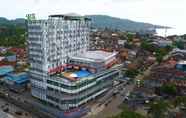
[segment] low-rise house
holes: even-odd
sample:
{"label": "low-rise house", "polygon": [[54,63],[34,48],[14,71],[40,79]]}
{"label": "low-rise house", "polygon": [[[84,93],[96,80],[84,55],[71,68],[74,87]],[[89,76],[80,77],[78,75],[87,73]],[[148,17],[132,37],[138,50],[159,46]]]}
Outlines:
{"label": "low-rise house", "polygon": [[0,66],[0,77],[2,77],[8,74],[9,73],[13,72],[14,70],[15,69],[11,66]]}
{"label": "low-rise house", "polygon": [[127,41],[128,40],[123,40],[119,39],[118,41],[118,45],[122,46],[123,47]]}
{"label": "low-rise house", "polygon": [[186,61],[179,61],[176,65],[176,69],[186,72]]}
{"label": "low-rise house", "polygon": [[111,37],[118,37],[119,35],[115,33],[110,34],[113,36]]}
{"label": "low-rise house", "polygon": [[170,40],[162,40],[158,41],[158,43],[160,47],[164,47],[172,45],[172,41]]}
{"label": "low-rise house", "polygon": [[4,56],[0,56],[0,61],[2,61],[6,58]]}
{"label": "low-rise house", "polygon": [[15,55],[10,55],[5,57],[5,60],[9,62],[15,62],[16,60],[16,55],[14,54]]}
{"label": "low-rise house", "polygon": [[0,55],[0,57],[2,57],[0,60],[1,61],[14,62],[16,62],[17,58],[16,59],[16,54],[12,52],[8,51],[4,53],[1,52]]}
{"label": "low-rise house", "polygon": [[128,50],[128,56],[129,60],[133,59],[132,60],[137,56],[137,52],[132,50]]}
{"label": "low-rise house", "polygon": [[26,58],[26,49],[22,48],[10,48],[9,51],[16,54],[17,59],[20,60],[25,60]]}
{"label": "low-rise house", "polygon": [[151,69],[151,74],[148,81],[149,85],[150,87],[150,85],[154,87],[158,87],[164,84],[169,84],[167,83],[174,84],[179,87],[186,87],[186,65],[185,61],[176,62],[176,61],[172,59],[170,60],[165,62],[158,66]]}
{"label": "low-rise house", "polygon": [[148,56],[146,62],[150,65],[156,62],[156,57],[152,56]]}
{"label": "low-rise house", "polygon": [[120,59],[123,61],[127,59],[128,59],[128,52],[126,51],[127,52],[122,52],[118,55],[120,55]]}
{"label": "low-rise house", "polygon": [[176,60],[181,60],[186,59],[186,50],[183,50],[176,48],[172,50],[170,54],[170,57],[174,58]]}
{"label": "low-rise house", "polygon": [[16,73],[12,73],[6,74],[8,75],[4,78],[5,80],[5,82],[10,90],[17,92],[21,92],[25,90],[27,87],[27,83],[28,85],[29,79],[27,73],[23,72],[22,73],[14,74]]}
{"label": "low-rise house", "polygon": [[0,53],[6,53],[7,52],[7,48],[3,47],[0,47]]}
{"label": "low-rise house", "polygon": [[163,47],[162,48],[167,46],[171,46],[173,42],[170,40],[156,40],[158,41],[154,41],[153,40],[152,45],[159,47]]}

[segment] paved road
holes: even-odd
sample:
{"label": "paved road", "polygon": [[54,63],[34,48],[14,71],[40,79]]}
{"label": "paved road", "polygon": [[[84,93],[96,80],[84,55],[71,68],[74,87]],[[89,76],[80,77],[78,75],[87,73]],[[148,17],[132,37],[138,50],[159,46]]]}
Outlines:
{"label": "paved road", "polygon": [[123,85],[124,90],[123,88],[120,92],[121,93],[116,96],[117,97],[112,97],[110,103],[109,102],[107,106],[103,105],[99,106],[99,105],[92,106],[92,110],[93,108],[92,112],[91,112],[86,116],[83,118],[107,118],[111,116],[116,115],[121,112],[121,111],[122,110],[117,107],[123,103],[123,100],[124,96],[122,95],[125,95],[133,90],[134,86],[135,85],[130,84],[132,85]]}
{"label": "paved road", "polygon": [[[112,98],[111,97],[111,102],[106,106],[103,105],[99,106],[94,106],[91,108],[96,109],[94,110],[86,116],[83,118],[108,118],[108,117],[116,115],[121,112],[121,111],[122,110],[117,107],[123,103],[124,96],[125,97],[128,93],[132,92],[135,86],[132,82],[131,84],[126,86],[124,85],[122,85],[123,89],[121,90],[119,95],[116,96],[118,97]],[[148,68],[148,69],[143,72],[143,74],[136,76],[135,80],[142,80],[144,77],[149,75],[151,71],[151,68],[156,65],[158,64],[156,63],[155,63]]]}
{"label": "paved road", "polygon": [[142,73],[144,74],[141,74],[137,76],[136,76],[135,80],[143,80],[143,78],[149,75],[150,75],[151,71],[152,68],[158,64],[159,63],[156,63],[152,64],[152,65],[147,68],[149,69],[147,69]]}
{"label": "paved road", "polygon": [[[150,75],[151,71],[151,69],[155,66],[159,64],[156,62],[155,63],[148,67],[148,69],[143,72],[143,74],[138,75],[136,78],[136,80],[141,80],[146,76]],[[170,53],[168,54],[162,58],[164,59],[162,60],[167,60],[170,56]]]}
{"label": "paved road", "polygon": [[45,112],[41,111],[39,107],[32,102],[35,102],[30,99],[32,98],[28,98],[22,95],[23,93],[22,94],[18,94],[10,91],[4,87],[0,86],[0,97],[9,103],[13,104],[18,107],[22,109],[23,109],[31,114],[32,114],[32,118],[55,118],[52,115],[47,112]]}
{"label": "paved road", "polygon": [[[9,103],[3,99],[0,98],[0,111],[3,112],[3,110],[8,109],[8,111],[6,112],[8,116],[9,114],[10,118],[33,118],[33,115],[28,112],[25,111],[25,110],[18,107],[10,103]],[[16,112],[19,112],[23,114],[20,115],[16,114]],[[1,114],[0,117],[1,118]]]}

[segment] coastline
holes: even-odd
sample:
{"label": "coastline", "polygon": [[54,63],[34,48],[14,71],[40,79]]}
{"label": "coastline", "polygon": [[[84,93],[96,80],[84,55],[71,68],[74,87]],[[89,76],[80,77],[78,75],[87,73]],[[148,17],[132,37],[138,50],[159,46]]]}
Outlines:
{"label": "coastline", "polygon": [[166,28],[168,29],[164,28],[157,28],[156,31],[156,35],[166,37],[166,36],[177,35],[182,35],[186,34],[186,31],[182,30],[184,29],[172,28]]}

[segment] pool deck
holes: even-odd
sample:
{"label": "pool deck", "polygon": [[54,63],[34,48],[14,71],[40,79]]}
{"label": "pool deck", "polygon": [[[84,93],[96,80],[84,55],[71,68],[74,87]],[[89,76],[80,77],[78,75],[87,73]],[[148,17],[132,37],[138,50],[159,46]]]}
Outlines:
{"label": "pool deck", "polygon": [[72,70],[74,71],[69,71],[63,72],[62,71],[61,76],[69,80],[75,81],[85,77],[87,77],[91,75],[92,75],[92,73],[86,70]]}

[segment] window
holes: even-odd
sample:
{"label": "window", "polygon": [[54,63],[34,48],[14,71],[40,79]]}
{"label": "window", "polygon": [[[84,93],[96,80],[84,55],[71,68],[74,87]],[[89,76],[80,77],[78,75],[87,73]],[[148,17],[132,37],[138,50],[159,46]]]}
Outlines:
{"label": "window", "polygon": [[59,99],[52,96],[47,95],[47,99],[54,101],[57,103],[59,102]]}
{"label": "window", "polygon": [[47,83],[55,86],[59,86],[58,82],[53,81],[49,80],[47,80]]}

